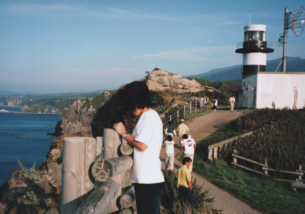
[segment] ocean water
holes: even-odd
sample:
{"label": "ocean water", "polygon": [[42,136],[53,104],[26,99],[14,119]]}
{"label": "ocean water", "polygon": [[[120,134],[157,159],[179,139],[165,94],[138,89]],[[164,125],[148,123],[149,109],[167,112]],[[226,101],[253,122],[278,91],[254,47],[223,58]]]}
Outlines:
{"label": "ocean water", "polygon": [[14,113],[0,113],[0,185],[7,180],[15,170],[19,170],[20,168],[17,162],[17,156],[23,164],[25,168],[31,168],[36,160],[35,168],[38,169],[44,160],[54,138],[46,134],[55,132],[56,123],[61,119],[61,115],[31,114],[20,114],[20,108],[8,107],[4,107],[0,106],[0,112],[3,109]]}

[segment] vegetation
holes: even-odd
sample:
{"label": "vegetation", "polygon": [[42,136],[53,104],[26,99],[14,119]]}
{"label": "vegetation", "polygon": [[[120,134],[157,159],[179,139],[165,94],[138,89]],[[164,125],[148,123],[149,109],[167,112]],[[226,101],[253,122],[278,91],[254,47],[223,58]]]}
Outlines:
{"label": "vegetation", "polygon": [[226,162],[219,160],[213,161],[211,162],[202,160],[199,156],[195,156],[194,165],[194,170],[216,185],[243,201],[252,207],[266,213],[288,214],[286,213],[300,214],[305,212],[305,193],[301,191],[295,191],[291,189],[291,184],[273,180],[272,178],[259,176],[236,169],[230,166]]}
{"label": "vegetation", "polygon": [[[305,116],[305,110],[288,110],[263,109],[259,110],[252,110],[239,119],[233,121],[218,131],[199,143],[196,148],[196,154],[194,164],[194,170],[215,184],[226,190],[248,204],[257,209],[267,213],[305,213],[305,193],[299,190],[296,192],[291,189],[291,184],[275,181],[271,178],[263,176],[263,177],[239,170],[234,169],[230,164],[232,160],[231,156],[233,149],[237,149],[241,155],[257,161],[261,161],[267,157],[269,167],[277,169],[296,170],[299,164],[304,164],[305,126],[304,128]],[[212,144],[249,131],[254,131],[253,135],[236,141],[230,144],[227,150],[222,155],[225,161],[207,161],[208,152],[207,147]],[[272,176],[284,176],[276,173]]]}
{"label": "vegetation", "polygon": [[[224,80],[217,82],[218,81],[214,82],[206,79],[200,78],[194,78],[197,81],[202,85],[212,87],[218,90],[224,94],[225,96],[229,97],[233,94],[237,95],[236,92],[240,90],[242,86],[240,81],[232,81]],[[193,79],[192,78],[188,78],[191,79]]]}
{"label": "vegetation", "polygon": [[21,174],[20,177],[23,178],[28,179],[32,181],[36,184],[37,184],[43,181],[42,179],[38,177],[35,173],[36,172],[35,168],[36,160],[34,163],[32,167],[33,168],[27,169],[25,169],[22,163],[19,159],[20,158],[17,158],[17,162],[21,170]]}
{"label": "vegetation", "polygon": [[[165,185],[161,200],[161,204],[164,208],[164,212],[171,214],[177,214],[181,213],[180,210],[179,193],[177,187],[177,174],[171,171],[163,170],[163,172],[165,179]],[[208,190],[207,190],[203,192],[202,191],[203,186],[199,186],[196,182],[196,180],[195,179],[192,183],[193,187],[194,201],[193,213],[210,214],[214,213],[218,213],[218,211],[212,208],[212,204],[214,199],[209,197],[210,195]]]}

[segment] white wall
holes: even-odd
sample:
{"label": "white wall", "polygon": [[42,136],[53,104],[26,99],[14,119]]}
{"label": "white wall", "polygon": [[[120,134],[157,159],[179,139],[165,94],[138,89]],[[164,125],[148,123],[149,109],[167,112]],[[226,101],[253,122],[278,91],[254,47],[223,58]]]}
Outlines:
{"label": "white wall", "polygon": [[[255,97],[256,91],[257,79],[257,75],[251,75],[242,79],[242,96],[240,93],[239,96],[238,107],[253,108],[255,108],[256,100],[256,95]],[[254,90],[252,89],[253,87],[254,89]]]}
{"label": "white wall", "polygon": [[287,72],[284,73],[280,72],[260,72],[256,75],[251,76],[257,76],[256,96],[257,96],[256,104],[256,108],[273,108],[272,103],[274,102],[276,108],[282,108],[287,107],[291,109],[295,107],[298,109],[305,107],[305,72],[293,72],[295,73]]}

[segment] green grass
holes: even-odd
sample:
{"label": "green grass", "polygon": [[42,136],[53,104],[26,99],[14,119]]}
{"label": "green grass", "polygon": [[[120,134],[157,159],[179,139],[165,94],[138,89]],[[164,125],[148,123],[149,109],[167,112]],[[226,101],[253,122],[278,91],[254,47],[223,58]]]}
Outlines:
{"label": "green grass", "polygon": [[[214,184],[227,191],[255,209],[265,213],[294,214],[305,213],[305,191],[301,189],[293,190],[290,183],[276,181],[272,178],[247,172],[241,169],[235,168],[229,164],[230,161],[215,160],[211,161],[207,160],[208,152],[207,146],[220,141],[238,135],[239,131],[244,132],[244,130],[240,130],[238,119],[231,122],[214,133],[204,140],[199,142],[196,148],[196,153],[194,163],[194,171],[201,175]],[[248,113],[252,113],[254,111],[247,111],[245,115],[248,118]]]}
{"label": "green grass", "polygon": [[253,175],[239,169],[235,169],[227,164],[226,162],[218,160],[214,161],[204,161],[198,156],[196,156],[194,162],[194,171],[203,176],[214,184],[227,191],[247,204],[256,209],[265,213],[281,213],[286,214],[291,213],[295,214],[300,213],[305,213],[305,192],[299,190],[295,191],[291,188],[291,184],[282,182],[276,181],[269,177]]}

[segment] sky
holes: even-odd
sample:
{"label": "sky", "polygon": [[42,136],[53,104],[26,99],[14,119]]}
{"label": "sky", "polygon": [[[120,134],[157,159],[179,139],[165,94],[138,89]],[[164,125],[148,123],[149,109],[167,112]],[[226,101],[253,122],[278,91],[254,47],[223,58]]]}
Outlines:
{"label": "sky", "polygon": [[[237,43],[243,42],[244,25],[253,24],[267,24],[266,41],[273,44],[274,52],[267,55],[268,60],[282,58],[282,47],[278,47],[274,39],[283,32],[284,18],[284,8],[287,7],[289,12],[293,12],[300,6],[305,7],[305,1],[295,0],[144,0],[109,0],[65,1],[47,0],[43,1],[13,0],[0,0],[0,90],[19,92],[52,93],[86,92],[117,89],[122,85],[142,78],[147,75],[144,71],[151,71],[156,68],[183,76],[203,73],[216,68],[222,68],[242,64],[242,55],[235,53]],[[297,38],[289,28],[288,33],[287,56],[305,58],[305,32]]]}

